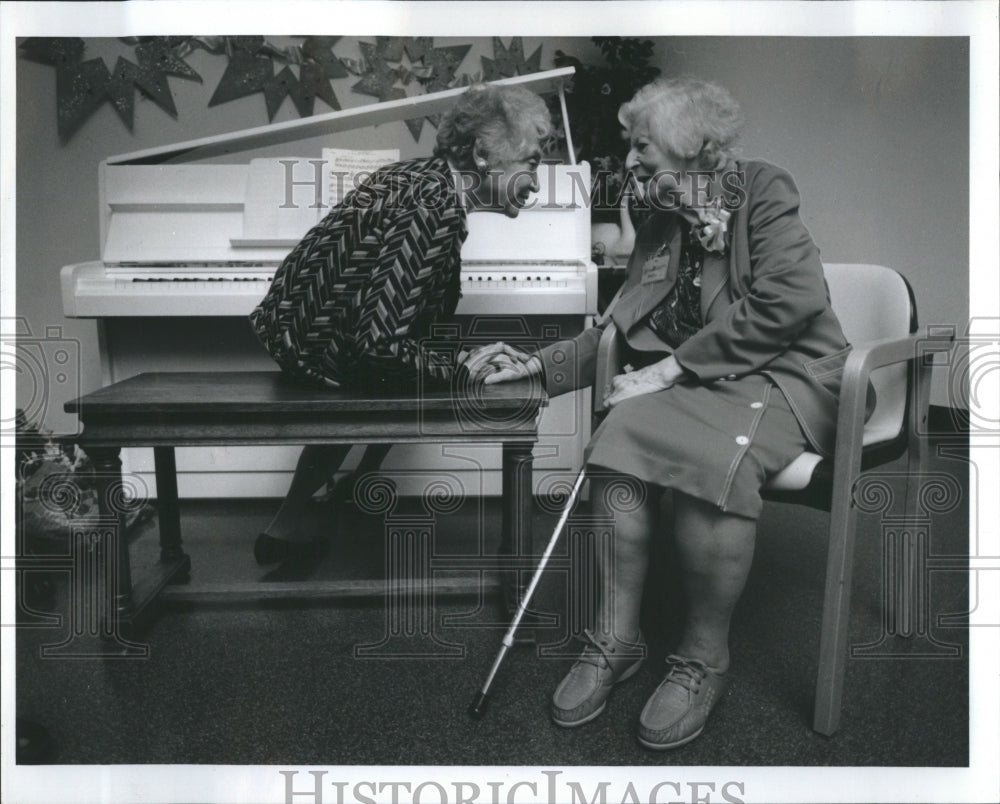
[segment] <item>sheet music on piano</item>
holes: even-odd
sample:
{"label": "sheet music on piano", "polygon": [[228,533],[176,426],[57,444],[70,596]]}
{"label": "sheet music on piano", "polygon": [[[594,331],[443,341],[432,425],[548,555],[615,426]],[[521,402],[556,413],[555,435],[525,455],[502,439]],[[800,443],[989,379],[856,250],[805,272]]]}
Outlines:
{"label": "sheet music on piano", "polygon": [[335,206],[368,175],[388,164],[399,161],[401,152],[397,149],[379,150],[357,150],[333,148],[323,148],[322,154],[325,179],[323,183],[323,204],[328,208]]}

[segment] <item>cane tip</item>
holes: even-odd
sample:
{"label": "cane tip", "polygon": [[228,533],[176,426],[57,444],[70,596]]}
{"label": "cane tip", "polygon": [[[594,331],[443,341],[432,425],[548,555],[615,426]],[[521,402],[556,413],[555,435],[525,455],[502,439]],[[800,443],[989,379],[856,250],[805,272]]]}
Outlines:
{"label": "cane tip", "polygon": [[479,720],[484,716],[488,706],[489,697],[487,693],[478,692],[474,698],[467,711],[470,718],[474,720]]}

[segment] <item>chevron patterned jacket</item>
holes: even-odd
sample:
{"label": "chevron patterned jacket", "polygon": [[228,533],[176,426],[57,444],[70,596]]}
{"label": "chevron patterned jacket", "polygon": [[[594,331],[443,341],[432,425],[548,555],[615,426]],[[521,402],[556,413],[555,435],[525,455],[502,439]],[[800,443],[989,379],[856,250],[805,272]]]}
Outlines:
{"label": "chevron patterned jacket", "polygon": [[395,163],[379,170],[307,233],[280,265],[266,295],[249,317],[258,339],[287,374],[314,384],[374,388],[415,388],[418,382],[440,385],[450,380],[456,369],[454,354],[429,349],[420,341],[430,335],[431,325],[452,317],[460,295],[460,249],[467,235],[466,212],[458,198],[453,175],[445,158],[435,157]]}

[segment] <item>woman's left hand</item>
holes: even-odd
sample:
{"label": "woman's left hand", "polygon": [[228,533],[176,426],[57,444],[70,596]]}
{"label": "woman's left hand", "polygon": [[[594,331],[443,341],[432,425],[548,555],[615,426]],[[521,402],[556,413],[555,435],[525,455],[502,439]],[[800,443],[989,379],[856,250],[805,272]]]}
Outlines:
{"label": "woman's left hand", "polygon": [[604,400],[605,407],[610,408],[631,397],[652,393],[671,387],[683,378],[684,370],[671,354],[665,359],[644,368],[615,376],[612,381],[612,391]]}

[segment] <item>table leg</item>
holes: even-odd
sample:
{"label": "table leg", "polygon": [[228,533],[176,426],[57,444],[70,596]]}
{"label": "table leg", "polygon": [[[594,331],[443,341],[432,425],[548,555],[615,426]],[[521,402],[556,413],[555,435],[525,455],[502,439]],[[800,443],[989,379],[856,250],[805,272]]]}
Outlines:
{"label": "table leg", "polygon": [[155,472],[157,488],[157,498],[161,562],[166,562],[187,558],[182,548],[175,455],[174,447],[169,446],[154,447]]}
{"label": "table leg", "polygon": [[129,552],[126,530],[126,510],[119,448],[101,448],[89,447],[86,452],[94,465],[100,517],[112,526],[110,534],[113,543],[103,548],[112,550],[114,558],[111,566],[114,577],[108,580],[105,586],[111,596],[109,611],[117,622],[130,620],[135,611]]}
{"label": "table leg", "polygon": [[526,590],[530,572],[518,570],[515,566],[533,555],[532,527],[532,474],[533,458],[530,444],[505,444],[503,446],[502,479],[502,511],[501,540],[498,552],[502,565],[507,562],[508,569],[501,569],[501,583],[505,608],[511,616],[516,610]]}

